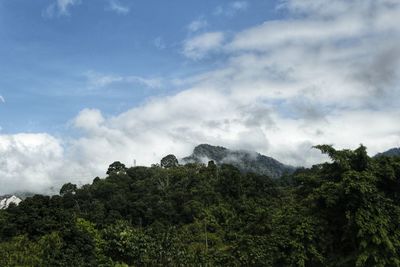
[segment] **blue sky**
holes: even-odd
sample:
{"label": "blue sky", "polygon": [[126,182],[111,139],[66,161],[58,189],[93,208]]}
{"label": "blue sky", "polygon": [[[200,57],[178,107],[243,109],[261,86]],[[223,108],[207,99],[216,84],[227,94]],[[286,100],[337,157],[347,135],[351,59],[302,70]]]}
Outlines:
{"label": "blue sky", "polygon": [[254,150],[292,165],[307,166],[327,160],[311,146],[330,143],[337,148],[355,148],[361,143],[367,146],[371,155],[400,145],[400,27],[400,2],[396,0],[275,0],[176,1],[102,0],[0,0],[0,194],[22,191],[49,192],[66,182],[87,183],[97,176],[103,177],[109,164],[118,160],[129,166],[136,160],[137,164],[149,166],[171,152],[179,158],[189,155],[195,145],[206,143],[237,149]]}
{"label": "blue sky", "polygon": [[[272,1],[254,1],[250,3],[241,1],[117,1],[100,0],[92,1],[71,1],[63,13],[58,6],[56,1],[43,0],[37,1],[13,0],[14,1],[1,0],[0,5],[0,56],[2,60],[0,67],[0,93],[7,102],[0,106],[0,120],[3,133],[34,132],[46,131],[55,134],[62,134],[66,130],[66,123],[81,110],[88,107],[101,109],[106,115],[113,115],[140,103],[150,96],[163,95],[180,90],[179,86],[169,84],[154,88],[148,88],[142,84],[121,84],[103,88],[88,88],[87,73],[98,73],[106,75],[137,76],[149,79],[163,77],[170,79],[181,78],[216,66],[220,60],[214,57],[199,61],[188,60],[181,52],[182,42],[187,38],[198,33],[213,30],[235,32],[268,19],[281,15]],[[188,28],[193,21],[200,21],[198,31],[192,32]],[[113,3],[121,7],[123,11],[111,9]]]}

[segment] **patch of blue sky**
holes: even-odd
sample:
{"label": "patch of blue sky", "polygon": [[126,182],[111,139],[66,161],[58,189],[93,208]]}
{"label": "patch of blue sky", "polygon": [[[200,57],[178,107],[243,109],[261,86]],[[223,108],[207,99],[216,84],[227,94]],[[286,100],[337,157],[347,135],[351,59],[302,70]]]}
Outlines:
{"label": "patch of blue sky", "polygon": [[[65,131],[67,122],[84,108],[97,108],[109,115],[116,114],[140,104],[148,98],[175,93],[186,88],[166,81],[185,78],[218,66],[218,62],[224,60],[223,54],[195,61],[185,58],[182,52],[182,45],[185,39],[202,32],[211,31],[237,32],[251,25],[280,16],[273,1],[251,1],[243,8],[244,1],[177,1],[162,1],[148,0],[134,1],[120,0],[116,3],[123,8],[121,13],[111,8],[111,0],[90,1],[86,0],[72,1],[66,8],[64,13],[56,10],[57,0],[37,0],[33,1],[17,0],[0,0],[0,93],[7,102],[0,104],[0,123],[3,133],[30,132],[50,132]],[[140,77],[144,79],[162,79],[160,86],[151,87],[141,82],[112,82],[98,88],[90,86],[87,75],[89,72],[120,77]],[[188,24],[201,17],[207,22],[205,27],[194,33],[188,32]],[[238,10],[233,14],[223,13],[217,14],[219,9],[228,11],[237,2]],[[53,9],[49,15],[49,6]]]}

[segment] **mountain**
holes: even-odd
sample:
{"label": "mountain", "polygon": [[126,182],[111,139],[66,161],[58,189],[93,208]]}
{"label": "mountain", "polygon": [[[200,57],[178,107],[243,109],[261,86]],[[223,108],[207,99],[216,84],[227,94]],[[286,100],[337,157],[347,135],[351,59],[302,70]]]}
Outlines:
{"label": "mountain", "polygon": [[400,148],[392,148],[384,152],[376,154],[374,157],[387,156],[389,157],[400,156]]}
{"label": "mountain", "polygon": [[253,172],[259,174],[267,175],[273,178],[278,178],[287,173],[292,173],[295,169],[295,167],[284,164],[270,157],[252,151],[238,150],[232,150],[219,146],[214,146],[207,144],[202,144],[195,147],[191,155],[182,159],[181,162],[186,163],[206,163],[211,160],[218,164],[230,164],[245,172]]}
{"label": "mountain", "polygon": [[7,195],[3,196],[0,196],[0,209],[4,209],[8,208],[9,205],[13,203],[13,204],[17,205],[23,200],[18,197],[14,195]]}

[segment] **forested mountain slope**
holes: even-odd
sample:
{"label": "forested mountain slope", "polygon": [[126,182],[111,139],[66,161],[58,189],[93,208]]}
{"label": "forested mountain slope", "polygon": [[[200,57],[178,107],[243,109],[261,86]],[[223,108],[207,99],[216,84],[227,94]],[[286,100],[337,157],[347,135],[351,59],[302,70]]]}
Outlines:
{"label": "forested mountain slope", "polygon": [[223,164],[218,167],[215,163],[178,165],[176,159],[171,155],[161,161],[160,166],[127,168],[117,161],[111,165],[104,179],[95,178],[92,184],[78,188],[73,184],[65,184],[60,191],[60,195],[50,196],[36,195],[21,202],[19,206],[11,205],[7,210],[0,210],[0,266],[271,266],[400,266],[400,158],[390,157],[369,158],[363,146],[353,151],[345,150],[338,151],[329,146],[318,146],[320,150],[331,157],[332,162],[320,164],[308,169],[302,169],[280,179],[274,179],[253,173],[245,173],[230,165]]}

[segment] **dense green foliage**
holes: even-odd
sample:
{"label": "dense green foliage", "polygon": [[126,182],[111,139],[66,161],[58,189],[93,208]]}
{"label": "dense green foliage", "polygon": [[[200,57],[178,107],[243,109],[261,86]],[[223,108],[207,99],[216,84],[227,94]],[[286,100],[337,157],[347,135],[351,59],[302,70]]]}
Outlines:
{"label": "dense green foliage", "polygon": [[177,165],[173,155],[166,157],[160,166],[127,168],[119,162],[113,163],[108,170],[106,179],[95,178],[92,184],[78,188],[72,184],[63,185],[58,196],[36,195],[25,200],[18,206],[12,206],[0,212],[0,266],[271,266],[400,266],[400,158],[392,157],[369,158],[363,145],[354,151],[346,150],[337,151],[330,146],[317,146],[321,151],[329,155],[332,161],[305,169],[298,170],[293,174],[277,180],[253,173],[242,173],[231,165],[216,166],[212,161],[207,166],[200,164]]}

